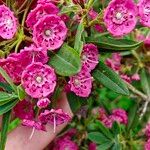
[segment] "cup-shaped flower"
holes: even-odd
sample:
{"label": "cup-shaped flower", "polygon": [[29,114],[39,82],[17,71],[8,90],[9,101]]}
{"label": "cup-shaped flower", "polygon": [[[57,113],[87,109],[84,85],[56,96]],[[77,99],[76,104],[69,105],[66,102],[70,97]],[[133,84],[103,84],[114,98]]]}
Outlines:
{"label": "cup-shaped flower", "polygon": [[30,65],[23,71],[22,76],[21,82],[27,94],[34,98],[39,98],[46,97],[54,91],[56,84],[56,76],[54,70],[54,69],[47,65],[43,65],[43,64],[39,62],[37,63],[33,63]]}
{"label": "cup-shaped flower", "polygon": [[67,33],[67,29],[65,24],[64,21],[62,21],[60,17],[56,15],[46,15],[46,16],[39,20],[35,26],[34,25],[33,34],[33,40],[37,45],[37,46],[41,47],[45,47],[49,50],[54,50],[59,48],[63,43],[66,37]]}

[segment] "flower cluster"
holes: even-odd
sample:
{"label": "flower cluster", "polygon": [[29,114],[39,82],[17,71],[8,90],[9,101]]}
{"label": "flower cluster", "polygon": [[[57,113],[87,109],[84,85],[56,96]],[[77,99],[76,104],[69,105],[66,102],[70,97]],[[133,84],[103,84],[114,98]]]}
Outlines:
{"label": "flower cluster", "polygon": [[100,108],[99,111],[99,120],[108,128],[112,128],[113,122],[117,122],[121,124],[127,125],[128,121],[128,117],[126,111],[122,109],[118,108],[119,109],[114,109],[113,108],[112,113],[111,115],[107,115],[106,111],[102,108]]}
{"label": "flower cluster", "polygon": [[148,140],[147,141],[145,144],[145,145],[144,149],[147,150],[149,150],[150,148],[150,123],[148,123],[145,128],[144,131],[145,129],[145,134]]}
{"label": "flower cluster", "polygon": [[97,47],[93,44],[85,44],[83,48],[83,50],[81,56],[82,66],[81,70],[78,74],[71,77],[70,78],[69,84],[70,86],[70,90],[74,92],[77,95],[83,97],[88,97],[90,95],[92,87],[92,77],[90,73],[96,66],[98,63],[99,56],[98,55],[98,51]]}

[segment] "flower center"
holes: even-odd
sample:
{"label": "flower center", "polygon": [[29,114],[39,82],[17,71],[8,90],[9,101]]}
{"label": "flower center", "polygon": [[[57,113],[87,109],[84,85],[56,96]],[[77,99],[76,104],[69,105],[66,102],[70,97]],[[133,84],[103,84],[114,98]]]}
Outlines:
{"label": "flower center", "polygon": [[37,83],[41,83],[43,80],[44,79],[40,76],[37,76],[36,79]]}
{"label": "flower center", "polygon": [[118,12],[116,14],[116,18],[117,20],[121,20],[123,16],[122,13]]}
{"label": "flower center", "polygon": [[84,62],[87,58],[87,56],[86,55],[82,55],[82,59]]}
{"label": "flower center", "polygon": [[74,82],[75,85],[78,86],[80,85],[80,81],[77,79],[75,79]]}
{"label": "flower center", "polygon": [[7,19],[5,22],[8,28],[11,28],[13,25],[13,23],[11,19]]}
{"label": "flower center", "polygon": [[45,35],[48,37],[52,35],[52,30],[48,29],[46,30],[45,31]]}

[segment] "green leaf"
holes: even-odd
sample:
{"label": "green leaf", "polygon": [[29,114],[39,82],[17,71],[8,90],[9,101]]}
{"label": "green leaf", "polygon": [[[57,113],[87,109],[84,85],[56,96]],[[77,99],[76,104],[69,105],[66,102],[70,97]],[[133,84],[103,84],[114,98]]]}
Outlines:
{"label": "green leaf", "polygon": [[150,81],[149,76],[146,72],[144,68],[141,70],[141,84],[144,92],[150,97]]}
{"label": "green leaf", "polygon": [[123,81],[119,76],[118,74],[117,74],[107,66],[103,63],[100,61],[98,66],[93,73],[93,76],[96,81],[101,83],[106,87],[117,93],[125,95],[129,95],[129,91],[126,84]]}
{"label": "green leaf", "polygon": [[17,85],[17,91],[19,100],[21,100],[25,99],[26,95],[25,91],[20,84],[18,87]]}
{"label": "green leaf", "polygon": [[83,104],[84,102],[85,104],[87,100],[84,98],[79,97],[77,96],[73,93],[68,93],[67,96],[70,107],[73,113],[76,113],[80,108]]}
{"label": "green leaf", "polygon": [[15,92],[17,92],[17,88],[15,84],[13,82],[9,76],[1,66],[0,69],[0,73],[3,77],[10,85]]}
{"label": "green leaf", "polygon": [[100,130],[107,138],[112,139],[113,139],[113,135],[112,134],[109,130],[109,129],[104,126],[100,121],[96,121],[97,126],[98,125]]}
{"label": "green leaf", "polygon": [[109,141],[107,142],[106,142],[102,144],[97,147],[97,150],[108,150],[113,144],[113,142]]}
{"label": "green leaf", "polygon": [[7,134],[10,120],[11,115],[11,111],[9,111],[3,115],[2,124],[1,136],[0,145],[0,150],[5,150],[5,146],[7,138]]}
{"label": "green leaf", "polygon": [[6,91],[9,92],[13,92],[12,88],[11,87],[8,83],[0,82],[0,88],[1,88]]}
{"label": "green leaf", "polygon": [[74,49],[77,50],[78,53],[81,54],[83,47],[83,41],[81,40],[82,34],[84,30],[83,20],[83,18],[78,26],[77,31],[75,38],[75,40]]}
{"label": "green leaf", "polygon": [[1,115],[7,112],[13,108],[18,102],[18,100],[13,100],[15,101],[11,101],[1,106],[0,107],[0,115]]}
{"label": "green leaf", "polygon": [[100,48],[106,49],[108,50],[119,51],[126,50],[124,51],[128,50],[131,50],[136,48],[140,46],[142,46],[140,45],[144,42],[136,42],[131,40],[125,39],[115,39],[107,36],[105,35],[103,36],[99,35],[101,36],[92,37],[88,37],[86,38],[86,42],[95,44],[96,45]]}
{"label": "green leaf", "polygon": [[109,141],[109,139],[102,134],[98,132],[90,132],[92,133],[88,133],[88,139],[89,139],[94,142],[98,144],[99,144]]}
{"label": "green leaf", "polygon": [[50,65],[55,69],[56,73],[62,76],[71,76],[79,72],[81,68],[80,58],[79,55],[76,50],[75,50],[66,44],[64,44],[60,50],[56,53],[51,52],[54,54],[51,57],[50,62],[49,60],[49,65]]}
{"label": "green leaf", "polygon": [[0,106],[5,104],[8,103],[8,102],[13,100],[17,98],[18,97],[14,94],[13,93],[11,94],[4,92],[0,92]]}

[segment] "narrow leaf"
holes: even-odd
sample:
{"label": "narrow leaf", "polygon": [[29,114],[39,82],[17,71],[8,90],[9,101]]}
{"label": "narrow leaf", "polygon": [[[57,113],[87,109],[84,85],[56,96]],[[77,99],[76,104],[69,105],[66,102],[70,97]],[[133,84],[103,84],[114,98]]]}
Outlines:
{"label": "narrow leaf", "polygon": [[75,40],[74,49],[77,50],[78,53],[81,54],[83,47],[83,41],[81,40],[82,34],[84,30],[83,20],[83,18],[78,26],[77,31],[75,38]]}
{"label": "narrow leaf", "polygon": [[13,100],[15,101],[11,101],[1,106],[0,107],[0,115],[1,115],[7,112],[13,108],[18,102],[18,100]]}
{"label": "narrow leaf", "polygon": [[12,111],[9,111],[3,115],[2,124],[1,136],[0,145],[0,150],[5,150],[5,146],[7,138],[7,134],[10,120],[11,112]]}
{"label": "narrow leaf", "polygon": [[93,73],[93,77],[94,77],[96,81],[101,83],[106,87],[117,93],[125,95],[129,95],[129,91],[126,85],[123,81],[119,76],[118,74],[117,74],[107,66],[103,63],[100,61],[98,66]]}
{"label": "narrow leaf", "polygon": [[56,53],[53,53],[49,62],[49,66],[50,65],[55,69],[56,73],[62,76],[71,76],[79,72],[81,68],[80,59],[79,55],[76,50],[75,50],[66,44],[64,44],[60,50]]}
{"label": "narrow leaf", "polygon": [[19,100],[21,100],[25,99],[26,95],[25,91],[20,84],[17,88],[17,91]]}
{"label": "narrow leaf", "polygon": [[113,142],[109,141],[107,142],[106,142],[102,144],[97,147],[97,150],[108,150],[113,144]]}
{"label": "narrow leaf", "polygon": [[0,69],[0,73],[3,77],[10,85],[15,92],[17,92],[17,88],[15,84],[13,82],[9,76],[1,66]]}
{"label": "narrow leaf", "polygon": [[123,50],[128,51],[126,50],[131,50],[138,47],[142,45],[143,42],[136,42],[131,40],[125,39],[117,39],[106,36],[105,35],[103,36],[99,35],[101,36],[92,37],[88,37],[86,38],[86,42],[95,44],[96,45],[100,48],[106,49],[108,50],[119,51]]}

